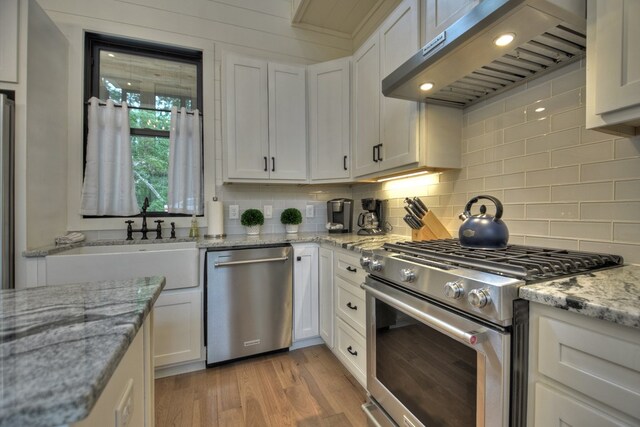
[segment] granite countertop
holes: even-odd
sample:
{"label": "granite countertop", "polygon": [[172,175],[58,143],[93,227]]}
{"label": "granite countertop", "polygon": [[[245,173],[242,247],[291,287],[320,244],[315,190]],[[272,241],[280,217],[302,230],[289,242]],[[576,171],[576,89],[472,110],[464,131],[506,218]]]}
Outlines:
{"label": "granite countertop", "polygon": [[640,328],[640,266],[627,265],[622,267],[608,269],[590,273],[524,286],[519,289],[519,296],[527,300],[567,310],[587,316],[605,320],[631,327]]}
{"label": "granite countertop", "polygon": [[358,235],[354,233],[339,233],[331,234],[327,232],[316,232],[318,233],[274,234],[261,234],[256,236],[240,235],[230,235],[223,238],[185,238],[169,239],[129,240],[119,239],[88,241],[66,245],[52,245],[22,252],[24,257],[43,257],[63,252],[76,247],[85,246],[104,246],[166,243],[189,242],[195,242],[197,247],[202,249],[211,248],[226,248],[257,245],[263,245],[289,243],[300,243],[311,242],[324,243],[358,252],[365,250],[377,249],[387,242],[407,241],[409,237],[400,235],[390,234],[376,236],[366,235]]}
{"label": "granite countertop", "polygon": [[152,307],[165,284],[163,276],[128,280],[49,286],[16,290],[0,290],[0,426],[49,426],[70,424],[88,416]]}

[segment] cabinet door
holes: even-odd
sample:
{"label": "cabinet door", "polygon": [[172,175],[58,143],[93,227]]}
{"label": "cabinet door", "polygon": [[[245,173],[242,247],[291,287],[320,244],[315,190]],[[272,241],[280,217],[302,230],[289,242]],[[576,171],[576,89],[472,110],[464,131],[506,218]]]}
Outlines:
{"label": "cabinet door", "polygon": [[334,333],[333,287],[333,251],[325,248],[320,248],[319,253],[319,309],[320,335],[329,349],[334,347]]}
{"label": "cabinet door", "polygon": [[238,56],[231,54],[226,54],[224,58],[223,92],[224,106],[223,111],[224,133],[225,139],[224,143],[226,168],[225,178],[269,179],[269,169],[267,164],[269,160],[267,70],[267,62]]}
{"label": "cabinet door", "polygon": [[9,82],[18,82],[18,0],[2,0],[1,4],[0,23],[0,81]]}
{"label": "cabinet door", "polygon": [[[380,155],[382,159],[380,169],[385,170],[410,164],[418,161],[418,130],[419,122],[418,117],[419,103],[384,97],[378,87],[378,93],[380,97],[380,132],[382,145]],[[384,78],[418,51],[419,45],[419,23],[418,0],[404,0],[385,21],[380,28],[380,78]]]}
{"label": "cabinet door", "polygon": [[315,245],[294,245],[293,249],[295,258],[294,267],[294,341],[319,336],[319,315],[318,311],[319,307],[318,282],[318,247]]}
{"label": "cabinet door", "polygon": [[159,296],[154,308],[154,355],[155,367],[160,367],[171,364],[197,360],[201,357],[202,316],[201,312],[202,300],[200,289],[191,291],[178,291],[163,293]]}
{"label": "cabinet door", "polygon": [[353,56],[353,106],[354,110],[353,135],[353,160],[352,165],[354,177],[370,174],[379,170],[378,160],[374,158],[374,146],[380,143],[380,124],[379,126],[381,89],[380,68],[380,51],[378,33],[374,33],[358,50]]}
{"label": "cabinet door", "polygon": [[309,100],[309,129],[311,172],[311,180],[317,180],[349,178],[350,170],[350,58],[344,58],[332,61],[308,66]]}
{"label": "cabinet door", "polygon": [[305,181],[307,177],[306,98],[306,68],[303,67],[269,63],[268,67],[269,129],[269,167],[271,179],[301,180]]}
{"label": "cabinet door", "polygon": [[636,0],[609,0],[596,2],[596,46],[598,58],[595,65],[597,78],[595,108],[596,114],[603,114],[633,106],[640,105],[640,49],[637,43],[640,39],[640,27],[636,24],[640,16],[640,3]]}
{"label": "cabinet door", "polygon": [[424,35],[423,44],[427,43],[468,12],[480,2],[480,0],[426,0],[425,5],[425,10],[423,14],[424,18]]}

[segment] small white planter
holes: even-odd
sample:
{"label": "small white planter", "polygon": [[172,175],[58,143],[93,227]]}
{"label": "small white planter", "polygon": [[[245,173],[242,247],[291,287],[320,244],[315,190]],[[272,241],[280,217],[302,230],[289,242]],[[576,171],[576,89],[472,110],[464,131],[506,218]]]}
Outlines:
{"label": "small white planter", "polygon": [[299,225],[300,224],[285,224],[285,230],[287,234],[293,234],[298,233]]}
{"label": "small white planter", "polygon": [[253,226],[245,226],[247,235],[259,235],[260,233],[260,225],[257,225]]}

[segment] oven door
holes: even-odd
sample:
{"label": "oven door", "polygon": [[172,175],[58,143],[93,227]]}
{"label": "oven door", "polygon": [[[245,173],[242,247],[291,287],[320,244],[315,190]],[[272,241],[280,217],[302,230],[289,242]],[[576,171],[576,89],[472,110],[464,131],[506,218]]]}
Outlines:
{"label": "oven door", "polygon": [[[363,286],[366,291],[367,307],[367,388],[373,402],[378,404],[399,426],[473,426],[508,427],[510,334],[494,329],[376,279],[368,276]],[[384,424],[379,416],[374,420],[375,415],[368,413],[374,424]]]}

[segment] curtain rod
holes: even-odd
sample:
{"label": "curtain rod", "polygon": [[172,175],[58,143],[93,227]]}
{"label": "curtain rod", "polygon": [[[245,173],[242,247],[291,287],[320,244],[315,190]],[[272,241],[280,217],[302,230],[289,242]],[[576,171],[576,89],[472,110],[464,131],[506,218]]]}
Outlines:
{"label": "curtain rod", "polygon": [[[139,107],[129,106],[128,104],[128,108],[148,111],[161,112],[166,112],[170,114],[171,110],[163,109],[158,109],[146,107]],[[116,104],[114,101],[114,107],[119,108],[123,107],[122,106],[121,104]],[[101,106],[105,106],[108,105],[104,102],[100,101],[99,104]],[[194,114],[194,112],[192,111],[187,111],[186,114]],[[88,101],[83,104],[87,105],[90,105],[90,101]],[[202,116],[202,112],[199,111],[199,116]],[[177,111],[180,112],[180,110]]]}

